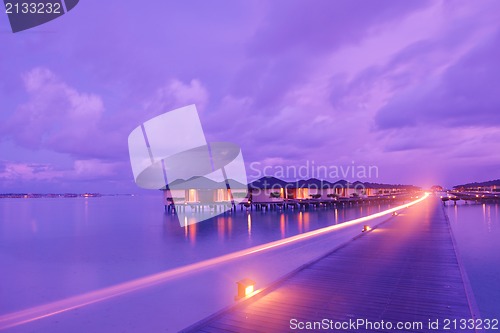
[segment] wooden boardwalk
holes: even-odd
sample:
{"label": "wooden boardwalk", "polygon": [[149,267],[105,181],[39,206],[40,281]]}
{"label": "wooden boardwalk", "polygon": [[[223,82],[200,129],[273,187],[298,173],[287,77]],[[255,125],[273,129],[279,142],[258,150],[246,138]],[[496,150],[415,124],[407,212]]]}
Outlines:
{"label": "wooden boardwalk", "polygon": [[[336,322],[363,319],[373,322],[385,321],[395,325],[399,322],[423,322],[423,329],[374,329],[367,327],[325,331],[348,332],[386,331],[437,332],[428,328],[429,320],[440,320],[439,331],[443,331],[444,319],[469,319],[475,310],[473,301],[467,291],[467,279],[463,277],[450,229],[439,200],[430,198],[423,202],[407,209],[372,231],[361,236],[307,266],[288,276],[261,293],[214,315],[186,329],[185,332],[288,332],[309,330],[292,330],[290,320],[294,318],[298,321],[309,322],[330,319]],[[452,329],[447,332],[468,331]]]}

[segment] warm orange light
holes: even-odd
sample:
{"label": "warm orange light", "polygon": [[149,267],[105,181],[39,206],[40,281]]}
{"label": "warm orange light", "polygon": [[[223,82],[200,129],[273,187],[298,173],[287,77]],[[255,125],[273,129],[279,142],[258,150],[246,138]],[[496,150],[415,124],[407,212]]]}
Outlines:
{"label": "warm orange light", "polygon": [[373,229],[368,225],[364,225],[362,232],[367,232]]}
{"label": "warm orange light", "polygon": [[255,281],[254,281],[250,279],[246,278],[237,282],[237,295],[234,300],[238,300],[242,298],[250,296],[254,291]]}
{"label": "warm orange light", "polygon": [[245,296],[247,296],[251,294],[251,292],[252,294],[254,290],[254,286],[252,285],[251,285],[245,288]]}

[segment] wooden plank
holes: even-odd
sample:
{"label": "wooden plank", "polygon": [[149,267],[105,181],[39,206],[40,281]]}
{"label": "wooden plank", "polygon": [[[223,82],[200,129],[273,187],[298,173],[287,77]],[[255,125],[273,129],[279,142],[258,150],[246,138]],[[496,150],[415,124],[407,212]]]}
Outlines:
{"label": "wooden plank", "polygon": [[290,331],[289,322],[292,318],[303,321],[317,321],[325,318],[335,320],[361,319],[393,321],[422,321],[425,325],[429,319],[460,318],[471,318],[471,311],[448,223],[439,202],[429,199],[413,207],[383,225],[300,270],[269,290],[264,291],[261,296],[249,300],[185,330],[191,332],[211,331],[216,329],[238,332]]}

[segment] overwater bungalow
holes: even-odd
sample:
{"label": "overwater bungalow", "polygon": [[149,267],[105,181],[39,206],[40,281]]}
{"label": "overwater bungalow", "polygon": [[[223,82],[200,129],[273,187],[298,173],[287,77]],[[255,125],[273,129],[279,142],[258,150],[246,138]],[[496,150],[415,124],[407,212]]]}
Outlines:
{"label": "overwater bungalow", "polygon": [[307,180],[301,180],[289,184],[293,185],[287,190],[288,198],[302,200],[306,199],[327,200],[332,200],[337,197],[341,196],[341,191],[342,187],[338,184],[330,182],[325,180],[320,180],[315,178],[311,178]]}
{"label": "overwater bungalow", "polygon": [[411,186],[364,183],[359,181],[351,182],[344,180],[333,182],[313,178],[289,182],[273,177],[263,177],[245,185],[229,180],[227,185],[225,181],[219,182],[202,177],[185,180],[176,180],[163,189],[165,205],[180,204],[206,205],[215,204],[228,204],[234,202],[250,202],[254,204],[264,204],[271,205],[285,203],[320,203],[334,202],[339,200],[376,197],[392,197],[418,189]]}
{"label": "overwater bungalow", "polygon": [[336,182],[331,182],[314,178],[292,182],[288,182],[274,177],[263,177],[249,184],[249,192],[253,202],[271,202],[285,200],[301,200],[312,199],[331,200],[338,198],[368,197],[397,195],[411,191],[418,190],[416,187],[403,185],[393,185],[370,183],[364,183],[359,181],[351,182],[344,180],[340,180]]}
{"label": "overwater bungalow", "polygon": [[164,199],[165,205],[176,204],[197,204],[230,203],[234,200],[241,201],[241,199],[247,197],[247,186],[232,180],[217,182],[204,177],[198,177],[187,180],[175,180],[166,187],[162,189],[164,194]]}
{"label": "overwater bungalow", "polygon": [[287,182],[279,179],[275,177],[263,177],[248,184],[249,194],[249,198],[251,198],[252,202],[260,203],[269,202],[281,202],[287,198],[286,191],[287,187],[291,185]]}

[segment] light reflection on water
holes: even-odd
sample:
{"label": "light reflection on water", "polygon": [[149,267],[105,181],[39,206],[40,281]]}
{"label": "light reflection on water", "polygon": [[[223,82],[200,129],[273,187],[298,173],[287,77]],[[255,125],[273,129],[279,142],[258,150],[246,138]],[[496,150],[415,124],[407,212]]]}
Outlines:
{"label": "light reflection on water", "polygon": [[446,208],[461,257],[468,275],[482,318],[500,318],[500,225],[499,204],[462,204],[455,205],[448,205]]}
{"label": "light reflection on water", "polygon": [[2,271],[2,282],[0,290],[0,313],[6,313],[98,289],[162,271],[215,257],[232,252],[335,224],[389,208],[389,205],[359,206],[325,210],[321,209],[301,212],[259,211],[238,211],[233,214],[219,215],[209,220],[180,227],[176,217],[165,213],[158,197],[116,197],[57,199],[0,199],[0,267]]}

